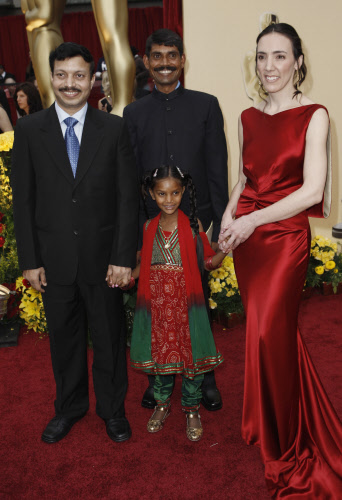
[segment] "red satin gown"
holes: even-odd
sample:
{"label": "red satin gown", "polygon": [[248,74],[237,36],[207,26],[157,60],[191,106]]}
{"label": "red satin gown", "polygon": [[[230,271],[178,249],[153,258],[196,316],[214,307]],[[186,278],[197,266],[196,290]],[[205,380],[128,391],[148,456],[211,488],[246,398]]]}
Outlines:
{"label": "red satin gown", "polygon": [[[288,219],[264,225],[256,229],[249,239],[234,250],[234,259],[239,286],[247,317],[246,334],[246,356],[242,435],[247,443],[259,446],[265,466],[266,483],[272,498],[311,500],[342,499],[342,426],[322,386],[297,326],[299,305],[307,270],[311,238],[307,211]],[[303,168],[306,132],[313,113],[322,106],[314,104],[286,110],[275,115],[268,115],[252,107],[242,112],[243,138],[243,167],[247,181],[238,203],[237,216],[245,215],[268,206],[298,189],[303,184]]]}

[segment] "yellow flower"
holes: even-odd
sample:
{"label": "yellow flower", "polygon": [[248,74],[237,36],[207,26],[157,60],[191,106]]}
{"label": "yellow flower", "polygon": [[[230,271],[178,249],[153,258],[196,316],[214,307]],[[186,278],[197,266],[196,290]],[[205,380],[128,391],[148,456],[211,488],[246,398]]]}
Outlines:
{"label": "yellow flower", "polygon": [[34,302],[22,300],[19,307],[24,310],[24,313],[29,316],[36,316],[37,309],[37,305]]}
{"label": "yellow flower", "polygon": [[21,277],[17,278],[16,283],[16,290],[21,290],[23,286],[23,278],[24,280],[23,276],[19,276]]}
{"label": "yellow flower", "polygon": [[19,307],[20,309],[20,317],[23,319],[29,330],[33,330],[42,334],[47,331],[47,325],[41,294],[32,287],[27,288],[23,283],[23,278],[21,275],[16,281],[16,289],[22,292],[22,299]]}
{"label": "yellow flower", "polygon": [[7,132],[0,134],[0,151],[9,151],[12,149],[14,140],[14,131],[11,131]]}
{"label": "yellow flower", "polygon": [[227,256],[223,259],[222,266],[223,267],[233,267],[233,258],[229,256]]}
{"label": "yellow flower", "polygon": [[[0,159],[0,180],[1,178],[0,187],[0,206],[4,208],[5,209],[11,209],[12,207],[12,192],[9,178],[7,174],[7,169],[3,163],[1,156]],[[0,138],[2,134],[0,134]]]}
{"label": "yellow flower", "polygon": [[209,299],[209,306],[212,310],[213,309],[217,308],[217,303],[213,300],[210,298]]}
{"label": "yellow flower", "polygon": [[321,275],[324,273],[324,267],[322,266],[317,266],[315,269],[316,274]]}
{"label": "yellow flower", "polygon": [[41,298],[41,294],[37,290],[32,287],[29,290],[28,294],[30,295],[30,299],[31,301],[35,301],[37,298],[38,302]]}
{"label": "yellow flower", "polygon": [[222,279],[226,278],[228,276],[228,272],[223,268],[220,268],[219,271],[219,278]]}
{"label": "yellow flower", "polygon": [[335,268],[336,266],[335,262],[331,260],[329,260],[329,261],[325,263],[325,265],[326,269],[331,270]]}
{"label": "yellow flower", "polygon": [[212,279],[211,281],[210,279],[210,288],[212,293],[218,293],[222,291],[222,287],[219,279],[217,278],[216,280]]}
{"label": "yellow flower", "polygon": [[338,273],[338,269],[336,268],[332,271],[336,274]]}

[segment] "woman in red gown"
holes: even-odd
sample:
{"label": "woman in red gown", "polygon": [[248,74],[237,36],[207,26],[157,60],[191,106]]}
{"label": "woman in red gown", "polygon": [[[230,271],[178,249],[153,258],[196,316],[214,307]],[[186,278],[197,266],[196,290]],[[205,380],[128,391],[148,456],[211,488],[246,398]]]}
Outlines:
{"label": "woman in red gown", "polygon": [[272,498],[311,500],[342,499],[342,426],[321,384],[297,326],[299,305],[307,270],[311,239],[308,215],[326,216],[329,192],[324,196],[328,168],[327,147],[330,138],[328,113],[324,107],[313,103],[297,89],[307,75],[301,43],[295,30],[286,23],[269,25],[257,38],[256,70],[266,97],[258,107],[249,108],[242,113],[239,122],[239,136],[241,151],[239,180],[233,191],[222,221],[220,245],[224,252],[233,250],[237,277],[247,319],[246,358],[242,434],[247,443],[259,446],[265,466],[266,482]]}

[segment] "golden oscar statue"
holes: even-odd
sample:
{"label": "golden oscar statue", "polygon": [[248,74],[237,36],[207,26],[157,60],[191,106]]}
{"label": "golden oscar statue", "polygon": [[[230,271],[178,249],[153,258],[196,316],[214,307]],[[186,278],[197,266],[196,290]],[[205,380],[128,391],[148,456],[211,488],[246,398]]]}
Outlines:
{"label": "golden oscar statue", "polygon": [[[128,13],[127,0],[91,0],[95,19],[111,85],[111,93],[114,103],[112,113],[122,116],[123,108],[132,101],[135,72],[135,66],[128,40]],[[31,56],[44,107],[51,105],[55,100],[51,85],[51,78],[48,58],[50,51],[57,47],[63,40],[60,29],[61,20],[66,0],[21,0],[21,6],[25,16]]]}
{"label": "golden oscar statue", "polygon": [[49,63],[49,53],[64,41],[60,29],[61,21],[66,0],[21,0],[21,8],[25,16],[27,33],[31,57],[44,109],[49,106],[56,100],[51,85],[51,73]]}
{"label": "golden oscar statue", "polygon": [[135,72],[135,64],[128,40],[128,15],[127,0],[91,0],[96,23],[111,86],[111,94],[113,101],[113,106],[112,113],[122,116],[124,107],[132,101]]}

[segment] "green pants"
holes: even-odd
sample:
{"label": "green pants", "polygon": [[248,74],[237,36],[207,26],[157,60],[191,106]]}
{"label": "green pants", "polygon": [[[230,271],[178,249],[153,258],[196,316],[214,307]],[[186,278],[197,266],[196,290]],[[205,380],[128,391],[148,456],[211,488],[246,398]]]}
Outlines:
{"label": "green pants", "polygon": [[[200,405],[200,401],[202,397],[201,385],[202,385],[204,374],[199,374],[194,377],[194,379],[190,379],[183,376],[182,379],[182,397],[181,402],[183,411],[189,413],[198,411]],[[170,406],[170,400],[174,383],[174,375],[155,375],[154,392],[154,396],[158,407],[164,406]]]}

